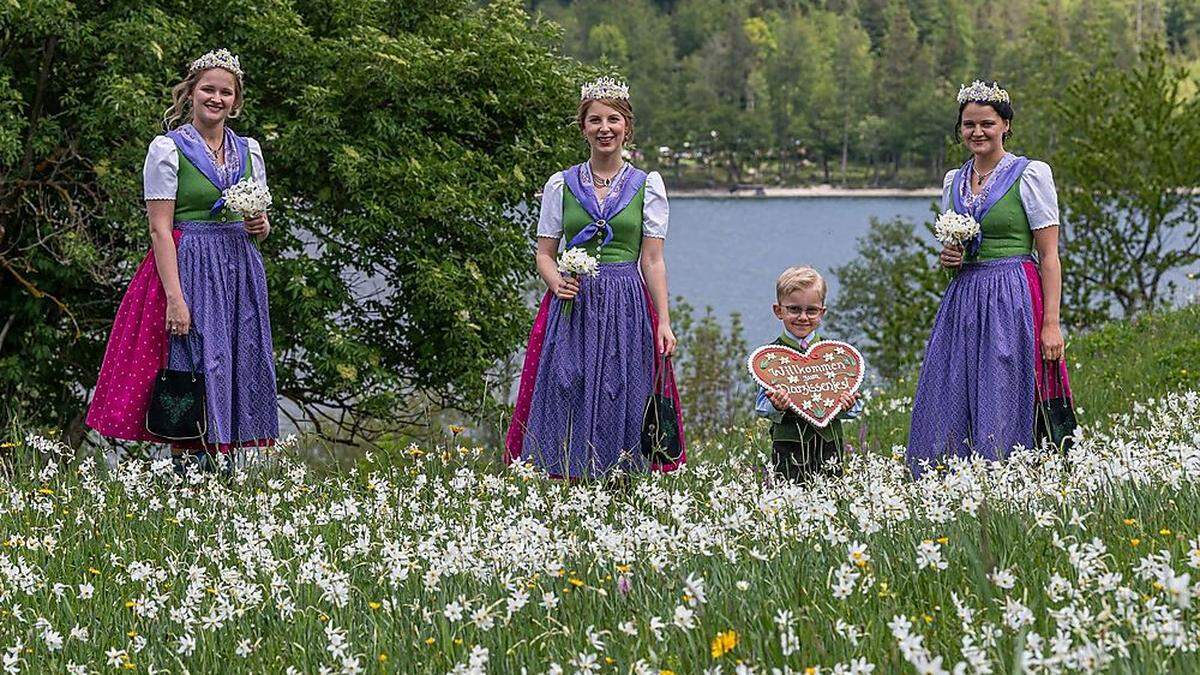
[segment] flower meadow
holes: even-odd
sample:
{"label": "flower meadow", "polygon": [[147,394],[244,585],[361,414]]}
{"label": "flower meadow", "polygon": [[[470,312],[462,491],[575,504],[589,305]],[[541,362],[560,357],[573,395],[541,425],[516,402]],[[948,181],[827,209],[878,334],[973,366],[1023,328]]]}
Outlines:
{"label": "flower meadow", "polygon": [[1192,391],[1145,402],[1096,430],[1085,427],[1066,458],[1051,449],[1018,449],[1006,463],[960,462],[913,483],[896,449],[890,454],[851,452],[843,476],[802,486],[767,481],[751,428],[737,448],[694,447],[695,460],[677,473],[571,485],[548,480],[527,466],[499,467],[493,453],[455,434],[442,443],[367,454],[351,469],[324,472],[297,459],[303,449],[289,442],[228,475],[193,473],[177,478],[169,460],[127,460],[111,466],[34,435],[7,444],[0,490],[0,663],[6,672],[60,672],[779,673],[1194,671],[1199,666],[1200,552],[1200,395]]}

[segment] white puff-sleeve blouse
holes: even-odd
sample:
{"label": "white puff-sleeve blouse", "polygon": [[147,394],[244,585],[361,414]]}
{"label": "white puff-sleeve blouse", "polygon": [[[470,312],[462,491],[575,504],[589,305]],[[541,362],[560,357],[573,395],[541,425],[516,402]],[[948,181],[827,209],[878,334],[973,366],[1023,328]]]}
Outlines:
{"label": "white puff-sleeve blouse", "polygon": [[[669,221],[669,204],[663,179],[658,172],[650,172],[646,177],[643,211],[643,237],[666,239]],[[538,237],[559,238],[563,235],[562,216],[562,204],[564,185],[563,172],[557,172],[544,185],[537,232]]]}
{"label": "white puff-sleeve blouse", "polygon": [[[1020,178],[1019,195],[1031,229],[1036,230],[1060,224],[1059,208],[1056,188],[1050,166],[1043,161],[1033,160],[1025,167]],[[955,175],[958,170],[954,169],[946,173],[943,182],[941,209],[944,213],[952,208],[952,194]]]}
{"label": "white puff-sleeve blouse", "polygon": [[[173,140],[167,136],[161,134],[153,140],[149,147],[143,169],[144,200],[175,200],[177,195],[178,181],[177,177],[179,157],[177,148]],[[246,138],[251,159],[252,178],[260,184],[266,186],[267,180],[264,160],[261,146],[254,138]]]}

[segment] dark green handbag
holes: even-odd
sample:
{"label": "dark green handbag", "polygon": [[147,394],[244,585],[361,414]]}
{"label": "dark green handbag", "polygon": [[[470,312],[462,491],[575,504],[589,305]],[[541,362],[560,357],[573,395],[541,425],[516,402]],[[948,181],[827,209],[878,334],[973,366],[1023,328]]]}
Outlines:
{"label": "dark green handbag", "polygon": [[[178,441],[204,439],[207,427],[207,412],[204,374],[195,369],[190,335],[179,341],[188,353],[189,370],[173,370],[169,368],[169,359],[164,361],[164,366],[156,376],[149,406],[146,415],[146,428],[148,432],[164,439]],[[168,338],[168,343],[174,338]]]}
{"label": "dark green handbag", "polygon": [[656,373],[651,394],[645,406],[641,438],[641,453],[651,464],[664,465],[677,463],[682,455],[682,451],[677,420],[677,413],[673,400],[661,392],[669,359],[659,364],[656,358]]}
{"label": "dark green handbag", "polygon": [[[1035,434],[1038,440],[1045,439],[1066,455],[1073,445],[1073,434],[1078,425],[1071,398],[1067,396],[1058,362],[1052,362],[1059,396],[1042,400],[1040,396],[1035,410],[1036,424]],[[1051,391],[1048,385],[1053,382],[1045,373],[1052,367],[1048,365],[1043,368],[1042,391]]]}

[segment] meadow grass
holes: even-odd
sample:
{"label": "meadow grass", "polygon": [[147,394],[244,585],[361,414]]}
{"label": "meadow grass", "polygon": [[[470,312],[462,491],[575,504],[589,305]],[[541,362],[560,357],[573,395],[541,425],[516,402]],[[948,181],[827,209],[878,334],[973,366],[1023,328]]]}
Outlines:
{"label": "meadow grass", "polygon": [[764,481],[762,429],[737,430],[719,441],[693,444],[693,462],[678,474],[568,485],[539,477],[527,466],[499,469],[495,452],[452,434],[435,443],[369,452],[349,470],[315,471],[296,458],[305,449],[286,443],[269,459],[230,477],[193,474],[181,481],[166,462],[129,461],[113,467],[30,433],[10,436],[0,488],[0,652],[9,671],[340,672],[818,672],[1160,671],[1195,672],[1200,666],[1194,570],[1200,566],[1200,443],[1200,397],[1186,364],[1195,362],[1197,312],[1191,308],[1097,331],[1071,346],[1074,386],[1087,428],[1069,458],[1035,448],[1002,464],[960,463],[948,474],[913,482],[890,448],[907,426],[903,392],[874,397],[865,420],[871,452],[850,453],[844,476],[803,487]]}

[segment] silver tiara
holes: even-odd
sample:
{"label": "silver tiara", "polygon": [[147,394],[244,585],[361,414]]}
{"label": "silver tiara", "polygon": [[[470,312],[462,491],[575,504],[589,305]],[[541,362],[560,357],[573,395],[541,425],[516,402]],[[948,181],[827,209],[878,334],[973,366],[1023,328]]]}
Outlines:
{"label": "silver tiara", "polygon": [[629,99],[629,90],[627,85],[610,77],[602,77],[594,81],[583,85],[581,89],[581,100],[608,99]]}
{"label": "silver tiara", "polygon": [[234,55],[227,49],[221,48],[209,52],[192,62],[188,75],[212,68],[221,68],[233,73],[241,80],[243,75],[238,57]]}
{"label": "silver tiara", "polygon": [[1009,93],[994,82],[989,84],[979,80],[974,80],[970,86],[965,85],[961,86],[957,96],[957,101],[959,105],[969,102],[997,102],[1010,103]]}

